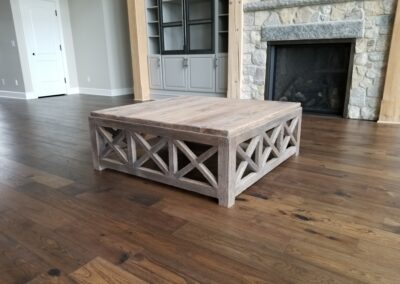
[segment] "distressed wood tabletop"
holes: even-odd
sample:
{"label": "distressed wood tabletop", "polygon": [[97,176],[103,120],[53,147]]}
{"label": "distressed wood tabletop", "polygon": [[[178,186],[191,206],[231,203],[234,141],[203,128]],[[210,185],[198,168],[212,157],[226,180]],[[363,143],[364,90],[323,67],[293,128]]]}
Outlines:
{"label": "distressed wood tabletop", "polygon": [[92,112],[91,116],[129,122],[152,126],[210,134],[222,136],[231,136],[242,132],[250,128],[254,128],[291,111],[301,107],[299,103],[280,102],[268,101],[242,100],[210,97],[187,97],[187,96],[148,102],[106,109]]}

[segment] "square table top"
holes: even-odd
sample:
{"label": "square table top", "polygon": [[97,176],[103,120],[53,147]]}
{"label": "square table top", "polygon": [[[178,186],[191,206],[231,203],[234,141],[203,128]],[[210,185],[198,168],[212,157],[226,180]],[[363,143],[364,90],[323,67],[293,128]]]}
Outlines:
{"label": "square table top", "polygon": [[194,96],[183,96],[173,98],[134,104],[100,110],[91,112],[91,116],[96,118],[113,119],[111,120],[171,129],[188,131],[227,137],[262,125],[276,118],[301,108],[300,103],[234,99]]}

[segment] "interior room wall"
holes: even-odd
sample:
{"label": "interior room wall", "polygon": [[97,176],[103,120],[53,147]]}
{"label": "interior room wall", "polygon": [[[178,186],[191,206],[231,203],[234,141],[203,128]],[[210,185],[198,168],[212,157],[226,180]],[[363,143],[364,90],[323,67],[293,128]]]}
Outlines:
{"label": "interior room wall", "polygon": [[83,92],[86,89],[93,89],[103,90],[112,89],[108,72],[109,67],[107,57],[107,52],[102,1],[94,0],[69,0],[70,17],[76,61],[79,86]]}
{"label": "interior room wall", "polygon": [[124,92],[124,89],[129,89],[130,92],[133,84],[132,79],[132,71],[129,36],[129,27],[127,9],[127,0],[103,0],[105,27],[105,31],[109,64],[110,78],[112,89],[117,90],[114,92]]}
{"label": "interior room wall", "polygon": [[25,89],[21,66],[18,49],[18,46],[11,7],[9,0],[2,0],[0,3],[0,96],[24,98]]}
{"label": "interior room wall", "polygon": [[84,94],[103,95],[119,95],[132,93],[132,77],[131,73],[129,41],[128,24],[126,5],[125,0],[69,0],[70,15],[76,62],[80,92]]}

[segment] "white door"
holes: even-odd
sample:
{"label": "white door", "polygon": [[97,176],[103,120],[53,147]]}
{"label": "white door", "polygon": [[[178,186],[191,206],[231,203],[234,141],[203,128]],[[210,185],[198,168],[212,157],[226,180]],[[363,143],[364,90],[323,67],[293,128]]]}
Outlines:
{"label": "white door", "polygon": [[62,94],[66,94],[66,86],[61,43],[61,31],[58,18],[56,0],[21,0],[21,8],[24,32],[27,46],[30,67],[34,90],[38,96],[46,96]]}

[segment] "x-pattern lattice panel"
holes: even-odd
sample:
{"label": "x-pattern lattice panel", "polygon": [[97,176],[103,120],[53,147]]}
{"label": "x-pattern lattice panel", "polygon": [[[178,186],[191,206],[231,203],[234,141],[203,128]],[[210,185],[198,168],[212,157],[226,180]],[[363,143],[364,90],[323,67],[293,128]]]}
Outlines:
{"label": "x-pattern lattice panel", "polygon": [[298,146],[297,135],[299,123],[299,117],[295,117],[266,130],[263,130],[259,135],[255,136],[248,140],[238,144],[236,150],[236,168],[235,181],[237,185],[244,181],[246,178],[256,174],[264,169],[273,163],[288,151],[289,148]]}
{"label": "x-pattern lattice panel", "polygon": [[200,184],[218,190],[218,147],[209,145],[172,139],[165,137],[129,130],[111,128],[109,127],[99,126],[96,128],[101,145],[99,156],[101,161],[120,165],[124,165],[129,168],[164,176],[171,179],[175,179],[183,182]]}
{"label": "x-pattern lattice panel", "polygon": [[236,183],[239,183],[241,179],[242,179],[249,175],[249,174],[257,172],[259,169],[259,153],[260,149],[259,145],[260,141],[260,136],[256,136],[242,143],[237,146],[237,162],[238,164],[236,174]]}
{"label": "x-pattern lattice panel", "polygon": [[292,119],[283,123],[283,128],[282,133],[283,131],[283,136],[281,150],[282,152],[290,147],[297,146],[299,141],[297,141],[297,137],[299,121],[299,117],[296,117]]}
{"label": "x-pattern lattice panel", "polygon": [[279,125],[276,127],[268,130],[263,133],[262,134],[262,149],[261,166],[263,166],[268,163],[269,163],[279,157],[281,152],[282,125]]}
{"label": "x-pattern lattice panel", "polygon": [[168,139],[164,137],[157,136],[140,133],[133,132],[129,132],[133,139],[131,146],[133,166],[135,168],[145,169],[158,172],[166,176],[169,172],[168,157],[167,150],[168,152]]}
{"label": "x-pattern lattice panel", "polygon": [[[216,189],[218,188],[218,182],[217,177],[218,175],[216,171],[217,167],[217,161],[214,163],[215,167],[211,169],[209,165],[204,164],[212,158],[216,157],[218,150],[216,146],[201,145],[197,143],[186,143],[183,141],[177,140],[173,140],[173,144],[179,150],[174,152],[175,155],[177,155],[175,160],[177,163],[177,171],[173,174],[177,179],[192,180],[196,182],[206,183]],[[196,175],[189,177],[189,173],[193,172],[195,171],[199,173],[196,177]],[[184,155],[185,159],[179,159],[179,153],[181,153]],[[180,164],[183,164],[183,167],[180,167]],[[186,163],[181,161],[186,160]]]}
{"label": "x-pattern lattice panel", "polygon": [[109,127],[98,127],[97,131],[99,138],[102,142],[102,146],[100,149],[100,153],[99,155],[101,160],[105,160],[116,163],[121,164],[128,164],[128,154],[126,132],[121,129],[117,129]]}

